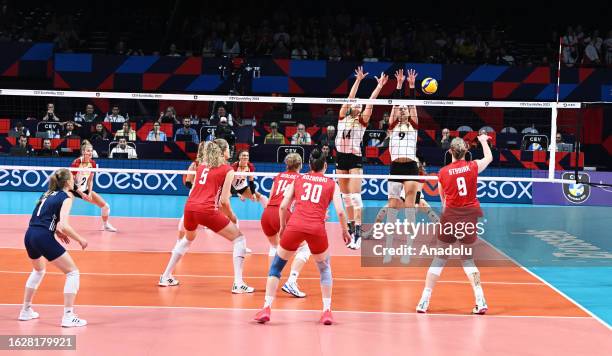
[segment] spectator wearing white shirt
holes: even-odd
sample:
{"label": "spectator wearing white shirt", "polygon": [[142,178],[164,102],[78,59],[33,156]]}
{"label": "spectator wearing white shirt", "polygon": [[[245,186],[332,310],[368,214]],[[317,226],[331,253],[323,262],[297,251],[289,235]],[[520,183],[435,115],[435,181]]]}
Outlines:
{"label": "spectator wearing white shirt", "polygon": [[301,124],[299,124],[297,128],[297,132],[291,137],[291,144],[294,145],[309,145],[312,143],[310,134],[306,131],[305,125]]}
{"label": "spectator wearing white shirt", "polygon": [[107,115],[104,120],[104,122],[119,123],[124,123],[126,120],[124,116],[120,115],[119,105],[113,105],[112,109],[110,114],[107,113]]}
{"label": "spectator wearing white shirt", "polygon": [[167,136],[164,132],[160,130],[160,124],[159,122],[155,122],[153,126],[153,128],[149,133],[147,137],[147,141],[159,141],[163,142],[167,141]]}
{"label": "spectator wearing white shirt", "polygon": [[586,47],[584,53],[584,55],[582,63],[586,65],[599,65],[601,62],[599,54],[594,41],[590,41]]}
{"label": "spectator wearing white shirt", "polygon": [[113,158],[115,154],[122,153],[127,153],[128,157],[128,159],[138,159],[137,154],[136,149],[135,149],[127,144],[127,140],[123,137],[119,139],[119,143],[112,149],[110,155],[109,153],[109,158]]}
{"label": "spectator wearing white shirt", "polygon": [[227,56],[235,57],[239,55],[241,50],[240,45],[234,34],[235,33],[230,33],[226,40],[223,42],[222,49],[224,55],[229,55]]}
{"label": "spectator wearing white shirt", "polygon": [[221,105],[217,109],[217,113],[210,116],[209,125],[213,126],[217,126],[220,122],[220,118],[224,117],[228,118],[227,119],[228,126],[232,127],[234,126],[234,122],[232,114],[228,112],[227,111],[225,107]]}

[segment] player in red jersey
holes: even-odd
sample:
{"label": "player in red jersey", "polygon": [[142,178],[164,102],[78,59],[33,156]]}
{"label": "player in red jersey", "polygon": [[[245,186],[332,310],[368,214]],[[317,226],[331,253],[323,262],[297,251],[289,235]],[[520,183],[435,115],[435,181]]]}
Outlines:
{"label": "player in red jersey", "polygon": [[[190,165],[188,168],[188,171],[196,171],[199,166],[204,163],[204,149],[207,142],[201,142],[198,146],[198,150],[196,158]],[[188,174],[183,176],[183,184],[188,188],[190,194],[192,189],[195,175],[193,174]],[[178,226],[178,233],[177,244],[181,238],[185,237],[186,231],[184,227],[184,216],[181,216]]]}
{"label": "player in red jersey", "polygon": [[[305,240],[308,243],[320,273],[321,288],[323,301],[323,314],[319,322],[328,325],[333,323],[331,308],[332,279],[327,234],[325,228],[327,209],[332,201],[336,210],[342,231],[342,236],[346,244],[351,240],[342,203],[342,199],[339,187],[333,180],[323,175],[327,167],[325,155],[319,149],[314,149],[311,154],[309,162],[312,171],[296,178],[293,184],[287,187],[283,200],[280,206],[280,243],[273,261],[270,267],[266,288],[265,302],[262,310],[256,314],[255,320],[262,324],[270,320],[271,306],[278,287],[281,273],[288,260]],[[285,219],[290,205],[295,199],[295,207],[291,218],[287,223]]]}
{"label": "player in red jersey", "polygon": [[[487,141],[491,138],[485,134],[477,137],[483,148],[484,158],[479,160],[466,161],[465,156],[468,150],[468,144],[461,138],[455,138],[451,141],[450,150],[452,157],[452,163],[442,168],[439,173],[438,182],[443,211],[440,221],[442,227],[449,223],[454,225],[455,234],[448,234],[441,231],[438,237],[441,246],[445,247],[458,241],[464,244],[472,244],[477,240],[476,229],[472,229],[472,233],[467,233],[467,228],[459,235],[459,226],[463,227],[470,223],[475,225],[482,214],[480,210],[480,204],[477,198],[477,177],[492,161],[492,153]],[[480,273],[474,262],[472,256],[462,256],[462,265],[474,291],[476,304],[472,312],[476,314],[485,314],[488,309],[480,281]],[[425,286],[420,300],[415,311],[425,313],[428,308],[432,290],[440,275],[447,261],[447,256],[436,256],[433,260],[427,274]]]}
{"label": "player in red jersey", "polygon": [[[274,180],[271,190],[269,201],[261,217],[261,226],[270,243],[269,256],[272,260],[276,254],[279,241],[280,222],[279,207],[282,202],[286,188],[293,183],[296,178],[300,176],[299,172],[302,167],[302,159],[300,155],[296,153],[291,153],[285,157],[286,171],[277,175]],[[291,266],[291,272],[287,281],[281,289],[285,292],[299,298],[303,298],[307,295],[300,290],[297,283],[297,279],[304,265],[308,260],[311,254],[307,244],[303,243],[298,249]],[[286,220],[288,221],[291,215],[291,211],[287,209]]]}
{"label": "player in red jersey", "polygon": [[[265,208],[269,200],[264,196],[256,191],[254,180],[254,176],[237,176],[232,183],[232,193],[237,193],[240,199],[243,201],[248,198],[253,201],[259,202]],[[235,172],[255,172],[255,167],[249,160],[249,153],[247,150],[243,150],[238,154],[239,160],[231,165]]]}
{"label": "player in red jersey", "polygon": [[[195,177],[195,183],[184,208],[184,225],[186,232],[185,238],[181,239],[174,248],[169,262],[159,281],[159,286],[174,286],[180,284],[172,275],[175,266],[182,256],[186,253],[197,234],[197,227],[202,224],[214,232],[233,242],[234,283],[232,287],[232,294],[253,293],[255,288],[247,286],[242,278],[243,267],[246,250],[246,240],[243,234],[232,221],[235,221],[235,216],[230,206],[231,184],[234,178],[234,170],[226,163],[229,156],[229,147],[228,142],[220,138],[206,144],[204,155],[205,164],[200,165],[197,169]],[[225,207],[227,213],[231,217],[220,211],[221,207]]]}
{"label": "player in red jersey", "polygon": [[[103,230],[111,232],[115,232],[118,230],[109,223],[110,207],[104,199],[97,193],[93,189],[94,177],[95,173],[83,171],[73,171],[74,181],[74,189],[71,191],[75,197],[80,198],[101,208],[101,216],[103,223]],[[96,162],[92,159],[93,151],[93,147],[89,141],[84,140],[81,145],[81,156],[73,161],[71,165],[72,168],[97,168]]]}

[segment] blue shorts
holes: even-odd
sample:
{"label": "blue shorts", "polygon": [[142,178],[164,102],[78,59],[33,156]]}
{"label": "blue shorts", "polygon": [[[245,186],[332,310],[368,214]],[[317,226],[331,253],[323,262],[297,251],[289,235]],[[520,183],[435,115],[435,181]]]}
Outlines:
{"label": "blue shorts", "polygon": [[27,231],[24,240],[24,242],[28,255],[32,259],[37,259],[43,256],[49,261],[52,261],[64,254],[66,250],[55,238],[54,233],[43,228],[34,228],[30,227]]}

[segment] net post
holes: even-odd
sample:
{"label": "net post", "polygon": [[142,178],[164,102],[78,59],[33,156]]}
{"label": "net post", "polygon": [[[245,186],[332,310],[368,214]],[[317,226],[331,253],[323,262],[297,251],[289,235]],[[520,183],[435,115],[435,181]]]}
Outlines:
{"label": "net post", "polygon": [[556,156],[556,142],[557,122],[558,108],[556,105],[552,107],[551,118],[551,130],[550,137],[551,137],[549,149],[549,157],[548,178],[552,180],[555,178]]}

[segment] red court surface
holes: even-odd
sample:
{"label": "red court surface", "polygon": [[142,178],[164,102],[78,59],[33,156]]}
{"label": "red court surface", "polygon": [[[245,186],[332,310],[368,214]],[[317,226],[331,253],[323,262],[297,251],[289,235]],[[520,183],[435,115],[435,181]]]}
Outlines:
{"label": "red court surface", "polygon": [[[281,292],[275,302],[271,322],[266,325],[255,324],[250,319],[262,305],[267,271],[267,242],[261,233],[258,222],[244,221],[241,226],[254,253],[246,258],[245,280],[258,290],[253,295],[232,295],[231,244],[210,232],[201,232],[193,247],[178,266],[175,274],[182,284],[173,288],[159,288],[156,283],[166,263],[175,240],[177,219],[113,218],[113,224],[121,230],[117,234],[97,231],[99,220],[91,217],[73,217],[73,225],[89,239],[90,246],[87,251],[70,250],[81,272],[81,284],[76,311],[90,323],[83,329],[63,329],[59,327],[64,276],[51,265],[34,301],[34,309],[41,313],[40,320],[21,322],[16,320],[23,294],[23,287],[31,268],[21,243],[28,217],[1,215],[0,220],[0,271],[4,287],[0,297],[0,334],[77,334],[77,354],[88,355],[130,354],[143,355],[198,354],[223,355],[403,355],[417,353],[432,355],[499,355],[516,354],[609,355],[612,348],[612,332],[570,301],[518,266],[481,268],[483,284],[490,310],[486,316],[470,316],[473,299],[472,290],[461,268],[446,268],[433,294],[429,315],[413,313],[424,283],[426,267],[400,268],[361,268],[358,252],[346,249],[338,238],[332,241],[334,284],[333,308],[337,325],[323,326],[317,324],[321,303],[317,272],[312,262],[308,263],[299,279],[301,288],[310,295],[304,299],[293,298]],[[336,236],[337,225],[329,224],[330,236]],[[52,351],[53,355],[74,354],[74,351]]]}

